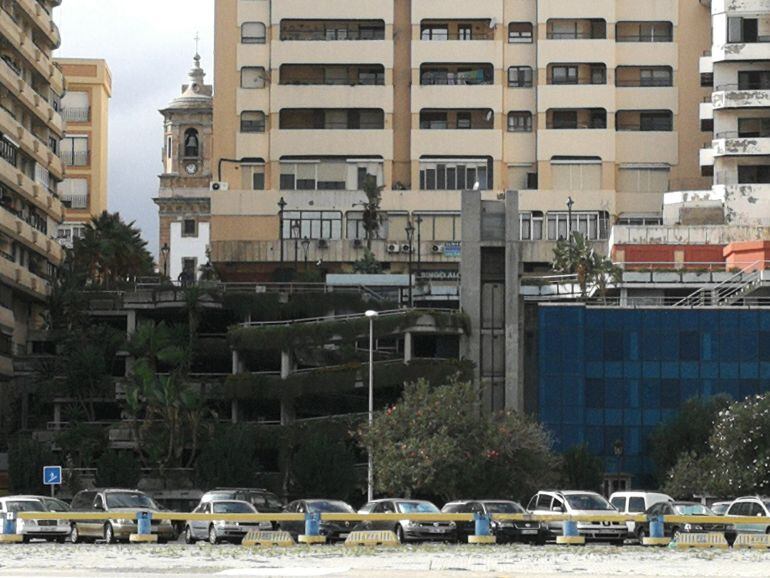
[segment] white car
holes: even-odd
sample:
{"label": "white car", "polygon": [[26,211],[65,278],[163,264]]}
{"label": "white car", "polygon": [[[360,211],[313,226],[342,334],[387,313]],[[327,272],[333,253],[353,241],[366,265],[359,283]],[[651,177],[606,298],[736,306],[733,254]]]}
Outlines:
{"label": "white car", "polygon": [[[561,513],[575,515],[594,515],[598,517],[619,513],[607,500],[597,493],[588,491],[542,491],[532,497],[528,505],[528,511],[537,515],[544,515]],[[621,546],[629,534],[625,523],[597,520],[577,523],[579,534],[588,540],[610,542]],[[559,521],[547,522],[551,535],[558,536],[563,533],[563,522]]]}
{"label": "white car", "polygon": [[[220,520],[189,520],[186,525],[184,534],[186,544],[192,544],[200,540],[208,540],[212,545],[225,541],[240,543],[247,533],[251,531],[269,531],[273,528],[270,521],[258,522],[243,522]],[[248,502],[237,500],[214,500],[199,505],[192,513],[211,514],[258,514],[256,508]]]}
{"label": "white car", "polygon": [[[622,491],[611,494],[609,501],[621,514],[642,514],[655,504],[663,502],[674,502],[673,498],[665,494],[652,492],[638,491]],[[636,522],[630,521],[626,523],[630,534],[637,534]]]}
{"label": "white car", "polygon": [[[23,536],[24,542],[28,542],[32,539],[41,539],[63,543],[69,535],[71,530],[69,520],[30,520],[16,519],[16,533]],[[34,497],[15,496],[0,498],[0,513],[4,514],[12,512],[17,514],[23,512],[33,512],[44,513],[52,510],[44,505],[42,501]]]}

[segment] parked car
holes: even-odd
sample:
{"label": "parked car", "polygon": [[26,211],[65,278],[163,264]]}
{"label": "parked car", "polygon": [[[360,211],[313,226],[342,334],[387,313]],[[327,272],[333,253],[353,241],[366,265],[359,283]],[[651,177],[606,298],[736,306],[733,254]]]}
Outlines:
{"label": "parked car", "polygon": [[[292,502],[285,508],[285,512],[302,514],[309,513],[330,513],[355,514],[355,510],[348,504],[338,500],[312,499],[308,500],[299,500]],[[319,534],[327,538],[328,542],[344,541],[349,535],[355,524],[349,521],[325,521],[321,520],[319,528]],[[280,529],[289,532],[295,540],[300,535],[305,534],[305,520],[301,521],[280,521]]]}
{"label": "parked car", "polygon": [[[619,512],[604,498],[595,492],[581,491],[541,491],[531,498],[527,508],[532,514],[544,515],[558,513],[563,513],[575,515],[600,515],[615,514]],[[588,540],[597,541],[604,541],[619,545],[623,544],[628,535],[628,529],[624,522],[599,521],[577,522],[579,534]],[[547,522],[549,531],[552,536],[558,536],[563,534],[563,522],[559,521]]]}
{"label": "parked car", "polygon": [[725,515],[728,509],[733,502],[729,501],[718,501],[720,502],[715,502],[709,507],[715,514],[720,516]]}
{"label": "parked car", "polygon": [[[393,531],[401,543],[413,541],[457,541],[457,528],[455,522],[443,522],[399,520],[400,521],[370,521],[362,522],[359,529],[370,530],[386,530]],[[423,514],[440,513],[439,509],[430,502],[421,500],[399,499],[383,499],[369,502],[358,512],[364,514]]]}
{"label": "parked car", "polygon": [[[655,504],[644,512],[648,516],[715,516],[714,512],[709,508],[697,502],[675,501]],[[664,535],[675,540],[681,534],[696,533],[724,532],[728,524],[699,523],[694,524],[664,523]],[[640,540],[649,535],[649,521],[639,524],[636,534]]]}
{"label": "parked car", "polygon": [[21,498],[35,499],[42,502],[48,512],[57,512],[61,513],[70,511],[70,506],[62,500],[48,496],[31,495],[27,496],[18,496]]}
{"label": "parked car", "polygon": [[71,539],[73,543],[84,542],[93,542],[102,538],[107,544],[128,540],[131,534],[137,533],[137,524],[134,513],[140,511],[153,513],[151,528],[153,534],[157,534],[159,542],[177,539],[178,535],[171,521],[160,519],[161,509],[151,498],[139,490],[121,489],[103,489],[101,490],[83,490],[74,496],[71,505],[72,512],[104,512],[115,513],[117,517],[107,520],[79,520],[72,523]]}
{"label": "parked car", "polygon": [[[770,498],[757,496],[747,496],[738,498],[731,503],[725,515],[726,523],[730,523],[729,518],[738,516],[743,517],[770,517]],[[731,524],[730,529],[733,534],[741,533],[758,534],[763,534],[770,533],[770,526],[767,521],[762,521],[755,524]]]}
{"label": "parked car", "polygon": [[[613,493],[610,497],[609,501],[620,513],[633,515],[643,513],[655,504],[663,502],[674,502],[673,498],[666,494],[660,493],[640,491],[622,491]],[[626,523],[629,532],[632,536],[637,534],[637,526],[636,522],[630,521]]]}
{"label": "parked car", "polygon": [[[68,521],[50,520],[29,520],[17,519],[16,526],[16,533],[23,536],[23,541],[28,542],[32,539],[42,539],[63,543],[70,533],[70,525]],[[50,511],[38,498],[27,496],[13,496],[0,498],[0,514],[8,513],[35,512],[40,513]]]}
{"label": "parked car", "polygon": [[[223,541],[240,543],[246,534],[251,531],[261,530],[270,531],[273,525],[269,522],[243,522],[220,520],[211,521],[205,520],[189,520],[186,524],[184,532],[185,542],[190,545],[200,540],[208,540],[213,546]],[[211,514],[258,514],[256,508],[248,502],[232,500],[228,501],[222,500],[215,500],[198,506],[192,513]]]}
{"label": "parked car", "polygon": [[256,488],[217,488],[205,493],[201,498],[199,505],[204,503],[218,500],[239,501],[245,501],[250,503],[256,508],[259,513],[278,513],[282,512],[284,508],[284,504],[275,494],[264,489]]}
{"label": "parked car", "polygon": [[[544,544],[548,535],[548,529],[546,525],[540,522],[518,521],[497,521],[493,519],[491,523],[491,531],[497,538],[498,543],[521,542],[535,543],[540,545]],[[485,515],[504,514],[526,514],[525,510],[519,503],[505,500],[479,500],[475,501],[457,501],[446,504],[442,509],[442,513],[458,513],[469,514],[480,513]],[[475,534],[475,522],[457,522],[457,538],[459,542],[466,543],[468,536]]]}

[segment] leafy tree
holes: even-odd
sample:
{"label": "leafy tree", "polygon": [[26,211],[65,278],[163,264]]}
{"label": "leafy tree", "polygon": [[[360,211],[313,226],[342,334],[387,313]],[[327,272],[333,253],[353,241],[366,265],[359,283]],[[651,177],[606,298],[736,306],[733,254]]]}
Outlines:
{"label": "leafy tree", "polygon": [[94,217],[86,227],[83,236],[75,240],[72,255],[74,270],[85,278],[91,286],[110,288],[137,276],[150,275],[154,272],[154,263],[151,255],[147,249],[147,242],[142,239],[140,231],[135,227],[134,222],[124,223],[118,213],[111,214],[105,211],[99,217]]}
{"label": "leafy tree", "polygon": [[37,441],[32,436],[20,435],[10,441],[9,448],[9,466],[10,488],[13,493],[22,494],[42,494],[46,492],[46,488],[42,482],[43,467],[57,463],[48,446]]}
{"label": "leafy tree", "polygon": [[604,473],[604,466],[601,458],[591,453],[585,443],[568,449],[562,456],[561,473],[562,478],[561,482],[564,487],[594,491],[599,491],[602,485]]}
{"label": "leafy tree", "polygon": [[479,392],[472,383],[454,381],[434,389],[424,380],[406,385],[401,401],[375,417],[372,428],[363,427],[359,432],[360,445],[373,448],[376,487],[379,492],[395,495],[435,495],[447,500],[470,496],[524,498],[543,485],[552,483],[559,462],[551,452],[551,439],[541,426],[525,415],[512,412],[502,412],[489,416],[481,412]]}
{"label": "leafy tree", "polygon": [[363,191],[368,199],[363,205],[363,213],[362,217],[363,225],[366,236],[366,247],[370,253],[373,239],[377,238],[379,230],[382,225],[383,219],[380,209],[383,186],[378,186],[376,176],[367,174],[363,184]]}
{"label": "leafy tree", "polygon": [[676,465],[683,453],[688,454],[692,459],[702,456],[709,452],[709,439],[712,434],[714,423],[720,412],[730,404],[731,398],[725,395],[720,395],[709,398],[694,398],[686,401],[677,415],[673,418],[659,425],[652,433],[649,440],[650,456],[655,466],[656,474],[660,480]]}
{"label": "leafy tree", "polygon": [[380,274],[382,271],[382,267],[380,262],[376,258],[370,249],[366,248],[361,259],[353,263],[353,271],[357,274]]}
{"label": "leafy tree", "polygon": [[232,487],[243,486],[249,487],[254,485],[256,476],[260,469],[257,457],[257,438],[254,429],[244,424],[224,424],[217,427],[209,439],[203,446],[195,466],[195,476],[196,482],[200,487],[209,488],[220,486],[228,486]]}
{"label": "leafy tree", "polygon": [[100,456],[95,465],[97,469],[95,481],[96,486],[101,487],[116,487],[136,488],[141,478],[141,466],[139,461],[133,453],[129,451],[123,451],[107,450]]}
{"label": "leafy tree", "polygon": [[98,456],[102,453],[108,442],[108,437],[106,429],[102,427],[85,423],[77,423],[64,430],[56,436],[56,445],[61,449],[65,462],[72,467],[79,468],[91,467]]}
{"label": "leafy tree", "polygon": [[598,290],[602,300],[606,300],[607,291],[610,285],[614,285],[618,283],[622,280],[622,269],[613,263],[611,259],[598,253],[594,253],[590,269],[591,270],[592,278]]}
{"label": "leafy tree", "polygon": [[711,452],[700,455],[694,452],[685,451],[680,454],[676,462],[669,471],[661,488],[663,492],[677,499],[690,499],[698,495],[705,495],[713,492],[719,495],[728,496],[732,493],[730,489],[722,484],[718,484],[712,473],[716,470],[716,462]]}
{"label": "leafy tree", "polygon": [[295,481],[304,496],[318,496],[348,500],[356,485],[355,455],[352,449],[344,440],[325,433],[321,433],[304,438],[293,458],[293,473]]}
{"label": "leafy tree", "polygon": [[557,272],[576,276],[582,297],[586,298],[588,283],[592,281],[593,269],[596,260],[594,249],[581,232],[573,232],[570,240],[560,239],[554,249],[553,270]]}

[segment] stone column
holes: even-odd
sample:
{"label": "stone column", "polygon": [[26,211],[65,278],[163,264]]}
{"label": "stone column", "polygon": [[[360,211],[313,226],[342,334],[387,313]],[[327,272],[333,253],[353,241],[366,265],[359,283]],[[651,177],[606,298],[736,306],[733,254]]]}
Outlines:
{"label": "stone column", "polygon": [[406,332],[404,336],[404,363],[407,364],[412,361],[413,355],[413,334],[410,332]]}

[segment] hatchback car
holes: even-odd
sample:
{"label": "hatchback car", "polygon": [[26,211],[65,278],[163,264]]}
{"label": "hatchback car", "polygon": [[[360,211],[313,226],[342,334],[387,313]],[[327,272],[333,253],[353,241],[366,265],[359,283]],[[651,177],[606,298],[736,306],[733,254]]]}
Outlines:
{"label": "hatchback car", "polygon": [[[672,497],[662,493],[639,491],[622,491],[613,493],[609,498],[609,502],[622,514],[629,514],[634,515],[643,513],[649,508],[657,503],[674,501]],[[628,529],[630,535],[638,535],[636,522],[629,521],[626,522]]]}
{"label": "hatchback car", "polygon": [[[285,512],[298,514],[315,513],[355,514],[355,510],[348,504],[342,501],[336,500],[312,499],[308,500],[299,500],[292,502],[286,507]],[[319,533],[327,538],[327,542],[338,542],[347,539],[355,524],[348,521],[328,521],[320,520]],[[280,529],[289,532],[294,539],[305,532],[305,520],[301,521],[280,521]]]}
{"label": "hatchback car", "polygon": [[[644,513],[648,516],[715,516],[716,514],[709,508],[696,502],[675,501],[673,502],[664,502],[653,505]],[[727,528],[727,524],[699,523],[664,523],[664,536],[676,540],[680,534],[697,533],[724,532]],[[649,521],[638,524],[636,535],[640,540],[649,535]]]}
{"label": "hatchback car", "polygon": [[120,489],[107,489],[105,490],[84,490],[74,496],[71,506],[73,512],[107,512],[116,514],[115,518],[107,520],[78,520],[72,524],[71,539],[73,543],[84,542],[93,542],[101,538],[108,543],[114,543],[120,541],[128,541],[131,535],[137,533],[136,512],[149,512],[153,514],[151,529],[153,534],[157,534],[159,543],[178,538],[175,528],[171,522],[160,518],[161,509],[150,497],[138,490]]}
{"label": "hatchback car", "polygon": [[[545,523],[525,521],[497,521],[493,519],[490,526],[492,533],[496,536],[498,543],[519,542],[535,543],[540,545],[544,544],[548,535],[548,529]],[[502,500],[479,500],[475,501],[457,501],[446,504],[442,509],[443,513],[483,514],[488,516],[498,514],[526,514],[525,509],[517,502]],[[475,522],[457,522],[457,532],[458,542],[466,543],[468,536],[475,534]]]}
{"label": "hatchback car", "polygon": [[238,501],[245,501],[251,503],[259,513],[279,513],[283,511],[284,505],[282,501],[273,493],[267,490],[258,488],[217,488],[202,495],[199,505],[208,502],[217,500]]}
{"label": "hatchback car", "polygon": [[[270,531],[273,525],[269,522],[244,522],[221,520],[189,520],[186,524],[184,534],[186,544],[192,544],[200,540],[207,540],[214,545],[224,541],[240,543],[248,532],[261,530]],[[258,514],[257,510],[250,503],[243,501],[234,501],[216,500],[199,505],[193,512],[203,514]]]}
{"label": "hatchback car", "polygon": [[725,515],[728,509],[732,503],[731,501],[721,501],[712,503],[710,508],[717,516]]}
{"label": "hatchback car", "polygon": [[[31,520],[17,519],[16,526],[16,533],[23,536],[23,541],[28,542],[32,539],[42,539],[63,543],[70,533],[70,523],[65,520]],[[41,501],[35,497],[30,496],[0,497],[0,513],[4,514],[8,513],[35,512],[41,513],[52,511]]]}
{"label": "hatchback car", "polygon": [[[394,531],[400,543],[424,541],[440,541],[445,542],[457,540],[457,530],[455,522],[431,521],[411,521],[407,519],[393,521],[367,521],[361,523],[359,529],[368,530],[385,530]],[[369,502],[358,512],[362,514],[425,514],[442,513],[435,505],[428,501],[404,499],[383,499]]]}
{"label": "hatchback car", "polygon": [[[587,491],[542,491],[532,497],[528,505],[528,509],[532,514],[544,515],[561,513],[575,515],[594,515],[601,516],[618,513],[615,507],[599,494]],[[578,532],[587,540],[608,542],[619,545],[623,544],[628,535],[628,530],[625,522],[603,521],[577,522]],[[547,523],[551,536],[558,536],[563,534],[563,521],[553,521]]]}
{"label": "hatchback car", "polygon": [[[730,523],[729,517],[770,517],[770,498],[755,496],[739,497],[730,505],[725,514],[725,523]],[[765,520],[752,524],[731,524],[731,529],[733,533],[762,534],[770,533],[770,524]]]}

